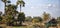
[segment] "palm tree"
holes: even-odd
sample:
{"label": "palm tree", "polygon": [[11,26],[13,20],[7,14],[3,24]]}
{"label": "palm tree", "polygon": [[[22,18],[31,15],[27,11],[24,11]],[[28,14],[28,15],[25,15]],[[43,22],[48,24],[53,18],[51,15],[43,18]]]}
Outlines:
{"label": "palm tree", "polygon": [[21,7],[25,7],[25,2],[22,0],[18,0],[17,3],[17,7],[20,3],[20,13],[21,11]]}
{"label": "palm tree", "polygon": [[11,3],[11,2],[6,0],[2,0],[0,1],[4,2],[6,8],[6,3]]}
{"label": "palm tree", "polygon": [[2,0],[0,1],[4,2],[5,6],[5,11],[6,9],[6,3],[11,3],[11,1],[6,0]]}

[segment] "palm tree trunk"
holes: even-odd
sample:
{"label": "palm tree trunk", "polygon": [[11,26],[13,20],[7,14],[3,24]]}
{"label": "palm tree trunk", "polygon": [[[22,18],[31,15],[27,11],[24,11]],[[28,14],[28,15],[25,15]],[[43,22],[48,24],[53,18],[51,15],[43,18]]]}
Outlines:
{"label": "palm tree trunk", "polygon": [[21,11],[21,4],[20,6],[20,13]]}
{"label": "palm tree trunk", "polygon": [[6,6],[6,1],[5,3],[5,8]]}
{"label": "palm tree trunk", "polygon": [[[6,2],[4,2],[5,6],[4,11],[6,15]],[[4,23],[6,24],[8,22],[5,21]],[[5,20],[6,20],[6,19],[5,18]]]}
{"label": "palm tree trunk", "polygon": [[5,11],[4,9],[6,15],[6,2],[4,3],[5,5]]}

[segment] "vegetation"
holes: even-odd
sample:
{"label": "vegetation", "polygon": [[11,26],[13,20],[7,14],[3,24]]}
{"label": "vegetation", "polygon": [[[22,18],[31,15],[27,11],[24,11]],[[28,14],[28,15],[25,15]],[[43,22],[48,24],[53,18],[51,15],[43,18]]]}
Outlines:
{"label": "vegetation", "polygon": [[55,27],[53,26],[57,27],[57,20],[54,18],[53,18],[48,22],[46,24],[46,28],[50,27],[51,26],[52,26]]}
{"label": "vegetation", "polygon": [[0,12],[0,23],[2,20],[2,15],[1,17],[2,12]]}
{"label": "vegetation", "polygon": [[40,17],[33,17],[33,20],[35,20],[35,22],[42,22],[44,20]]}
{"label": "vegetation", "polygon": [[60,23],[60,17],[57,17],[57,22]]}
{"label": "vegetation", "polygon": [[[12,22],[12,25],[14,23],[15,20],[15,17],[18,14],[18,16],[17,17],[19,17],[17,18],[18,20],[17,21],[20,21],[20,23],[22,23],[22,20],[24,22],[24,19],[25,19],[25,14],[21,12],[16,11],[18,6],[20,4],[20,11],[21,11],[21,7],[24,7],[25,4],[24,1],[17,1],[17,5],[14,5],[14,4],[6,4],[6,3],[11,3],[11,1],[8,0],[1,0],[2,2],[4,2],[5,5],[5,12],[4,15],[2,17],[3,19],[2,22],[9,25]],[[22,5],[23,5],[23,6]],[[1,16],[0,16],[1,17]],[[21,17],[21,18],[20,18]],[[1,19],[1,18],[0,19]]]}
{"label": "vegetation", "polygon": [[[19,0],[16,2],[16,5],[13,4],[6,4],[6,3],[11,3],[11,1],[8,0],[1,0],[2,2],[4,2],[5,5],[5,11],[3,15],[2,12],[0,12],[0,23],[2,22],[3,23],[8,25],[11,25],[11,26],[18,26],[18,25],[20,26],[23,25],[23,23],[25,23],[25,25],[29,26],[32,25],[33,26],[33,23],[35,23],[34,25],[35,25],[34,27],[37,26],[37,27],[43,26],[42,23],[48,28],[49,26],[57,26],[58,23],[60,23],[60,17],[57,17],[57,19],[53,18],[51,19],[51,17],[50,14],[45,12],[43,13],[43,16],[41,17],[40,16],[34,17],[33,18],[30,16],[25,17],[25,13],[24,12],[21,12],[21,9],[22,7],[25,7],[25,2],[23,0]],[[20,5],[20,12],[17,11],[18,5]],[[49,21],[50,18],[51,20]],[[38,25],[37,25],[38,22]],[[42,17],[44,17],[42,18]],[[26,22],[28,22],[26,23]],[[32,22],[34,22],[32,23]],[[48,21],[48,22],[47,22]]]}
{"label": "vegetation", "polygon": [[32,17],[31,16],[27,16],[26,18],[25,16],[25,21],[30,21],[31,22],[32,21]]}
{"label": "vegetation", "polygon": [[19,23],[20,21],[20,25],[22,25],[22,22],[26,21],[25,20],[25,15],[22,11],[22,13],[19,13],[18,18]]}
{"label": "vegetation", "polygon": [[20,5],[20,13],[21,11],[21,7],[25,7],[25,2],[22,0],[18,1],[20,0],[17,1],[17,6]]}
{"label": "vegetation", "polygon": [[46,13],[45,11],[43,14],[43,18],[45,21],[51,18],[50,14]]}

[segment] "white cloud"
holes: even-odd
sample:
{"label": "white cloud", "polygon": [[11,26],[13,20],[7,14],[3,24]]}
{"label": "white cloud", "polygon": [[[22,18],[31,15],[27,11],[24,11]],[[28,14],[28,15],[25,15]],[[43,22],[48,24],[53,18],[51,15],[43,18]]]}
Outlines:
{"label": "white cloud", "polygon": [[49,6],[49,7],[53,5],[51,4],[46,5]]}
{"label": "white cloud", "polygon": [[33,9],[35,7],[32,6],[31,8]]}

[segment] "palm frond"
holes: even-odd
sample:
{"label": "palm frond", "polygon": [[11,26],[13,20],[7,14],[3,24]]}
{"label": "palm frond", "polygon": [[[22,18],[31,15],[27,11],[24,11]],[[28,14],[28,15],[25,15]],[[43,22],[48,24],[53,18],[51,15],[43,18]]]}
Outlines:
{"label": "palm frond", "polygon": [[7,1],[7,3],[11,3],[11,1]]}
{"label": "palm frond", "polygon": [[17,5],[19,5],[19,2],[17,2]]}
{"label": "palm frond", "polygon": [[22,5],[24,7],[25,6],[25,2],[23,1],[18,1],[17,4],[18,6],[19,4]]}
{"label": "palm frond", "polygon": [[25,7],[25,2],[23,0],[23,7]]}
{"label": "palm frond", "polygon": [[2,0],[0,1],[6,2],[8,0]]}

